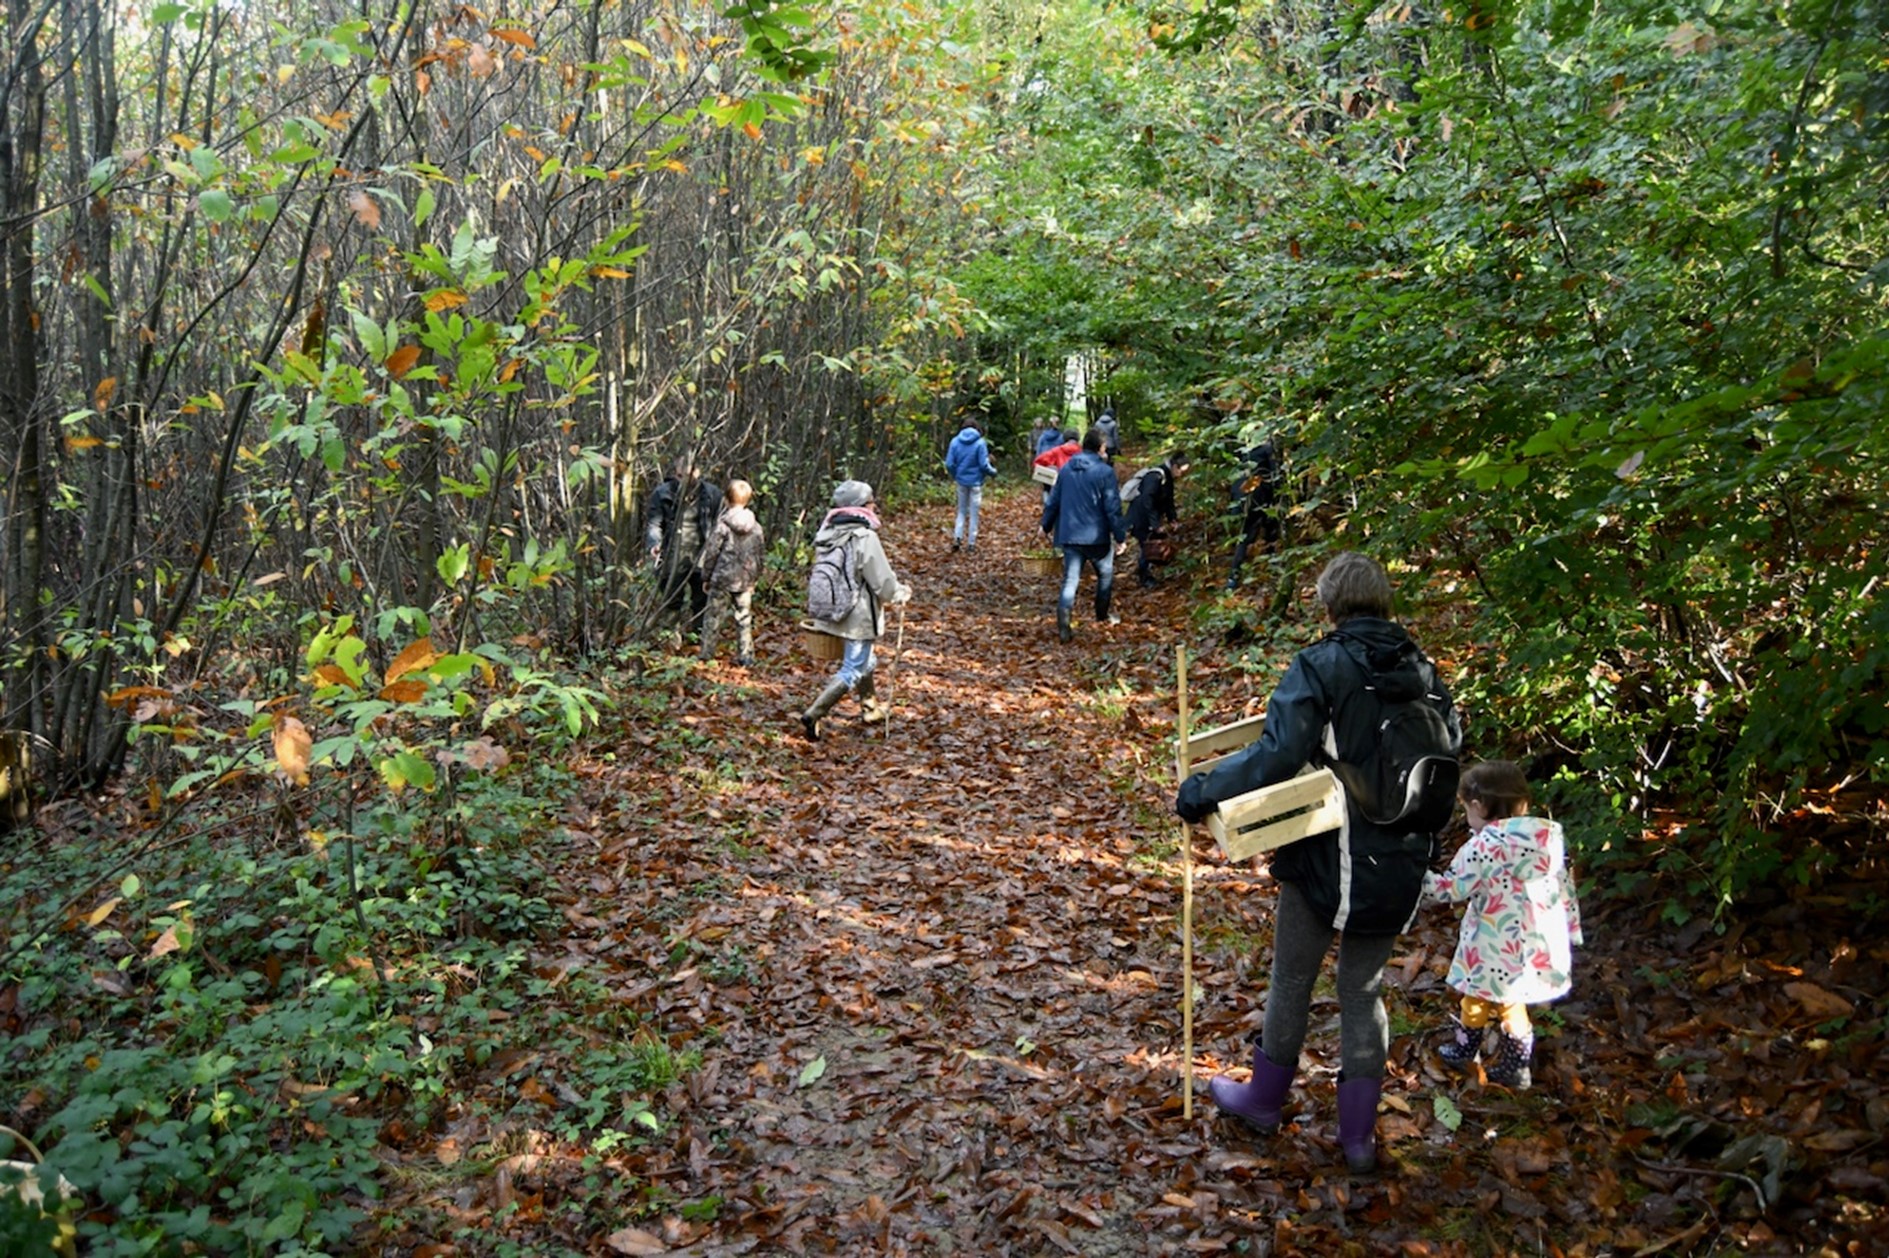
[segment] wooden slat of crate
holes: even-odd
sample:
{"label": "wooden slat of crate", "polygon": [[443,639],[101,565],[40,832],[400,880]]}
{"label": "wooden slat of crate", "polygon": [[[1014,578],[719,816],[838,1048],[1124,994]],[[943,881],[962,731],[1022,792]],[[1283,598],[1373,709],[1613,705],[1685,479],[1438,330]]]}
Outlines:
{"label": "wooden slat of crate", "polygon": [[1242,860],[1312,835],[1339,828],[1345,817],[1345,800],[1342,786],[1331,770],[1322,768],[1294,779],[1226,800],[1207,820],[1208,828],[1229,860]]}
{"label": "wooden slat of crate", "polygon": [[1182,779],[1199,770],[1205,764],[1244,747],[1257,739],[1263,731],[1265,718],[1263,714],[1230,723],[1189,737],[1184,746],[1177,748],[1177,776]]}
{"label": "wooden slat of crate", "polygon": [[1049,486],[1053,486],[1058,478],[1059,474],[1059,469],[1045,465],[1037,465],[1033,467],[1032,476],[1033,481]]}

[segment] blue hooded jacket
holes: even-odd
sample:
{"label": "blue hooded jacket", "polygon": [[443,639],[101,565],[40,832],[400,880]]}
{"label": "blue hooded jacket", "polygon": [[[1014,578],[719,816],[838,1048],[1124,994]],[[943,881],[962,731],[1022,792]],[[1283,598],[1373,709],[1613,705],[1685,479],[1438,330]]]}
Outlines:
{"label": "blue hooded jacket", "polygon": [[1122,541],[1126,535],[1114,469],[1097,455],[1086,450],[1073,456],[1062,468],[1044,504],[1040,525],[1045,532],[1054,529],[1054,540],[1057,545],[1096,545]]}
{"label": "blue hooded jacket", "polygon": [[978,486],[996,472],[990,461],[988,446],[977,427],[966,425],[949,444],[944,461],[946,470],[959,485]]}

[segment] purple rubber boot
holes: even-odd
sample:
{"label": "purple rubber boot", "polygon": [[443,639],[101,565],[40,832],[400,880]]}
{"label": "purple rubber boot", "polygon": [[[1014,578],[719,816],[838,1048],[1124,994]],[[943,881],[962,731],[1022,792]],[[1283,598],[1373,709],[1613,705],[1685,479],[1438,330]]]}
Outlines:
{"label": "purple rubber boot", "polygon": [[1226,1076],[1217,1076],[1210,1080],[1209,1090],[1215,1104],[1220,1110],[1243,1120],[1264,1134],[1275,1134],[1283,1120],[1283,1106],[1296,1073],[1295,1067],[1276,1065],[1266,1056],[1258,1043],[1254,1043],[1251,1082],[1242,1084]]}
{"label": "purple rubber boot", "polygon": [[1375,1124],[1382,1086],[1381,1078],[1366,1079],[1341,1079],[1337,1089],[1340,1140],[1349,1169],[1355,1174],[1368,1174],[1374,1171],[1377,1165]]}

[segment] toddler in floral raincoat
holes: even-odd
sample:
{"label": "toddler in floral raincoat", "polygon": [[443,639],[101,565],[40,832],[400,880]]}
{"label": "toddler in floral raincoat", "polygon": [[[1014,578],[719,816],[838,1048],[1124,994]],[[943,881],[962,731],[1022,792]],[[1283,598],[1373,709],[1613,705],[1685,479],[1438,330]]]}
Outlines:
{"label": "toddler in floral raincoat", "polygon": [[1450,1068],[1469,1072],[1480,1059],[1492,1024],[1499,1043],[1485,1072],[1488,1081],[1524,1090],[1530,1086],[1533,1033],[1526,1006],[1554,1000],[1570,990],[1571,949],[1582,942],[1578,905],[1559,823],[1527,815],[1530,802],[1528,781],[1517,766],[1507,761],[1482,761],[1462,775],[1459,791],[1472,833],[1445,873],[1426,874],[1422,904],[1467,903],[1447,983],[1462,996],[1460,1018],[1452,1019],[1449,1038],[1437,1051]]}

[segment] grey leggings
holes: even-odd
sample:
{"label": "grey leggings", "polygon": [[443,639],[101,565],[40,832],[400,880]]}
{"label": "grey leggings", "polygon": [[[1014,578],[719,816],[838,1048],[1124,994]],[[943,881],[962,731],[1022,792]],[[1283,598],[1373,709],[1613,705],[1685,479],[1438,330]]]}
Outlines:
{"label": "grey leggings", "polygon": [[[1295,1067],[1306,1035],[1313,987],[1336,930],[1319,919],[1294,883],[1281,884],[1275,915],[1274,948],[1270,987],[1264,1013],[1262,1044],[1266,1057],[1277,1065]],[[1381,993],[1383,971],[1397,940],[1395,935],[1340,935],[1337,973],[1342,1069],[1344,1079],[1381,1079],[1388,1050],[1389,1028]]]}

